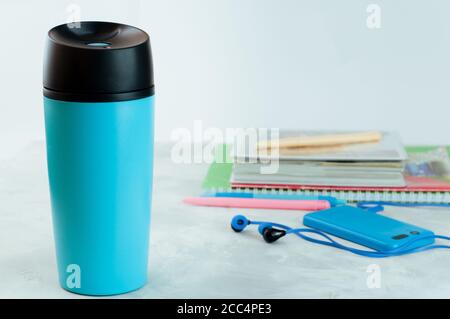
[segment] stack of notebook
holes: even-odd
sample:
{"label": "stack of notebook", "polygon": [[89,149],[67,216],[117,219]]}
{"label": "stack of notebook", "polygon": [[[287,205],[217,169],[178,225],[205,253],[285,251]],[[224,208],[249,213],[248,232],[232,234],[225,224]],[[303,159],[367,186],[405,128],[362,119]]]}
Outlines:
{"label": "stack of notebook", "polygon": [[289,150],[289,156],[280,155],[279,168],[274,174],[261,174],[261,166],[267,167],[270,163],[268,156],[255,158],[233,151],[232,147],[223,145],[223,151],[217,154],[226,154],[227,158],[220,158],[211,165],[203,184],[204,191],[230,191],[260,193],[274,193],[330,196],[349,201],[383,201],[413,203],[450,203],[450,172],[447,149],[444,149],[445,158],[434,158],[435,147],[411,147],[403,148],[397,136],[391,133],[383,133],[381,138],[375,149],[368,145],[364,145],[365,152],[355,151],[360,145],[352,145],[345,147],[332,155],[330,151],[314,154],[308,151],[301,154],[294,154]]}
{"label": "stack of notebook", "polygon": [[[354,133],[308,132],[303,133],[287,132],[281,132],[278,142],[280,146],[288,142],[290,146],[267,150],[267,142],[263,142],[266,149],[260,149],[252,153],[252,145],[244,152],[235,151],[232,179],[233,184],[253,185],[302,186],[308,185],[323,186],[390,187],[400,187],[405,186],[403,172],[407,155],[398,135],[393,133]],[[365,141],[342,144],[344,137],[351,141],[355,139]],[[314,147],[312,143],[320,144]]]}

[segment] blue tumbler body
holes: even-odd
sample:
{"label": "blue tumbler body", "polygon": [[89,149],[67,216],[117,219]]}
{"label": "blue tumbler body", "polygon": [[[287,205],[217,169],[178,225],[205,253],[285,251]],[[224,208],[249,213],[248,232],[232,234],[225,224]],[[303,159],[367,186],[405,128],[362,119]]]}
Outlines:
{"label": "blue tumbler body", "polygon": [[153,159],[154,93],[153,65],[149,35],[144,31],[135,27],[114,22],[82,21],[76,26],[65,24],[54,27],[48,32],[47,47],[44,60],[43,85],[48,171],[57,262],[60,286],[74,293],[90,295],[115,295],[135,290],[146,284],[148,258]]}
{"label": "blue tumbler body", "polygon": [[92,295],[110,295],[123,293],[137,289],[147,282],[147,270],[152,182],[153,152],[154,96],[134,100],[114,102],[67,102],[44,97],[48,168],[54,231],[60,285],[65,289],[76,293]]}

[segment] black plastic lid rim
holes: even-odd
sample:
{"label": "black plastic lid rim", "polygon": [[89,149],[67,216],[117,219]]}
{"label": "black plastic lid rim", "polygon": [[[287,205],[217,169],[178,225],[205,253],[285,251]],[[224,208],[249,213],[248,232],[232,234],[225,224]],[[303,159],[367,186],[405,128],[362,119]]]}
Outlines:
{"label": "black plastic lid rim", "polygon": [[63,92],[56,91],[45,88],[43,90],[43,95],[48,98],[56,100],[75,102],[114,102],[127,101],[131,100],[140,99],[152,96],[156,93],[154,87],[150,88],[136,91],[117,93],[85,93]]}
{"label": "black plastic lid rim", "polygon": [[108,102],[134,100],[154,95],[153,64],[149,37],[147,33],[140,29],[127,25],[109,22],[87,21],[81,21],[78,27],[74,27],[70,24],[65,24],[54,27],[48,32],[47,50],[44,63],[43,93],[46,98],[58,100],[77,102]]}

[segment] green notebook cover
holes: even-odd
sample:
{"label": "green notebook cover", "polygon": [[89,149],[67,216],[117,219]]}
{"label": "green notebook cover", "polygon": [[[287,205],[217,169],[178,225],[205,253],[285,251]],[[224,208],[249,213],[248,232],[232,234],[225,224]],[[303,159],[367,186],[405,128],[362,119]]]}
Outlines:
{"label": "green notebook cover", "polygon": [[230,188],[230,179],[232,172],[233,165],[232,160],[229,153],[229,148],[227,144],[223,144],[216,147],[215,152],[215,160],[210,166],[202,185],[203,189],[208,190],[224,190]]}

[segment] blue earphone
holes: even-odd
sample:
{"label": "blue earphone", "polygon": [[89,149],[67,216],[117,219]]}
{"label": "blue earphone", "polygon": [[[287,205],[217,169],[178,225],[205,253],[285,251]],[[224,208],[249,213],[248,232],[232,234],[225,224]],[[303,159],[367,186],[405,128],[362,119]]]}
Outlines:
{"label": "blue earphone", "polygon": [[[231,222],[231,228],[236,232],[242,232],[248,225],[258,225],[258,231],[267,243],[272,243],[289,234],[294,234],[307,241],[318,244],[332,247],[350,252],[357,255],[375,258],[381,258],[397,256],[415,253],[417,252],[440,248],[450,249],[450,246],[446,245],[441,245],[435,244],[427,246],[415,248],[407,248],[417,241],[425,239],[426,237],[408,242],[394,250],[391,250],[387,252],[382,252],[374,250],[366,250],[358,249],[340,244],[325,233],[311,228],[294,228],[284,225],[275,223],[260,221],[251,221],[242,215],[236,215]],[[428,238],[430,238],[447,240],[450,241],[450,237],[435,235]],[[325,239],[324,240],[313,238],[304,234],[314,234]]]}

